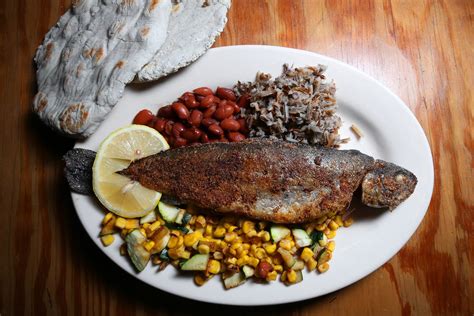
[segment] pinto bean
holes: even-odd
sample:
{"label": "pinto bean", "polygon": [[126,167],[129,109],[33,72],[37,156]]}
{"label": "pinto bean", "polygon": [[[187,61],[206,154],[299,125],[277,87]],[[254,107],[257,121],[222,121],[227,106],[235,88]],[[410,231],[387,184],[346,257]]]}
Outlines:
{"label": "pinto bean", "polygon": [[171,107],[178,117],[180,119],[184,120],[188,118],[190,114],[188,109],[187,108],[183,103],[179,102],[174,102]]}
{"label": "pinto bean", "polygon": [[240,129],[240,125],[238,121],[232,118],[226,118],[228,119],[224,119],[220,124],[223,130],[236,132],[237,131]]}
{"label": "pinto bean", "polygon": [[216,95],[222,99],[233,101],[236,101],[236,97],[234,92],[230,89],[221,87],[218,87],[216,90]]}

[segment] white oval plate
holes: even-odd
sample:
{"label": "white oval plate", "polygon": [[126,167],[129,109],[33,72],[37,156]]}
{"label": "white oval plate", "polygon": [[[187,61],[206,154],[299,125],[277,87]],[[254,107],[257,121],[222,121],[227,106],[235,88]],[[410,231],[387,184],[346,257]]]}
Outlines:
{"label": "white oval plate", "polygon": [[[340,61],[310,52],[288,48],[265,46],[231,46],[213,49],[187,68],[157,83],[127,87],[123,98],[92,137],[83,142],[78,142],[75,146],[96,150],[101,141],[112,131],[130,123],[136,113],[143,108],[154,110],[174,100],[184,92],[202,86],[208,86],[214,88],[218,86],[231,87],[238,81],[253,81],[257,71],[268,72],[275,76],[280,75],[284,62],[296,66],[323,64],[328,65],[327,78],[335,80],[340,114],[344,122],[341,132],[343,137],[351,136],[351,141],[343,148],[354,148],[372,156],[396,163],[413,172],[418,178],[418,184],[413,195],[393,212],[379,212],[359,210],[355,222],[350,228],[339,230],[335,240],[337,245],[329,271],[323,274],[305,272],[301,283],[288,287],[278,281],[263,285],[250,282],[229,291],[224,290],[221,280],[215,277],[202,287],[197,287],[190,277],[184,277],[171,267],[159,273],[150,265],[142,272],[137,274],[126,258],[119,255],[120,239],[107,248],[103,247],[98,236],[104,212],[94,198],[73,193],[72,198],[79,217],[89,235],[102,251],[123,269],[142,281],[162,290],[191,299],[214,303],[240,305],[261,305],[293,302],[323,295],[347,286],[366,276],[381,266],[399,251],[416,230],[428,208],[433,188],[433,166],[431,152],[425,135],[416,118],[400,99],[375,79]],[[353,122],[360,127],[365,136],[358,141],[349,129]]]}

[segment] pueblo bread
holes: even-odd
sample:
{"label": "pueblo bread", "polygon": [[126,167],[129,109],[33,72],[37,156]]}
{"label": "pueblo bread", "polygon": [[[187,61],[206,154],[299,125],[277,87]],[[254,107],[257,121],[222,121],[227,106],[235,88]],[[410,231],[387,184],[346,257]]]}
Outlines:
{"label": "pueblo bread", "polygon": [[171,0],[75,0],[71,9],[62,16],[57,24],[47,34],[44,41],[36,53],[38,92],[34,100],[33,109],[46,124],[60,133],[76,138],[84,138],[93,133],[122,96],[125,85],[132,80],[140,69],[149,62],[165,41],[172,5]]}
{"label": "pueblo bread", "polygon": [[231,0],[185,0],[181,1],[176,1],[172,11],[168,31],[168,37],[163,45],[150,62],[146,64],[138,74],[136,80],[142,82],[156,80],[180,69],[190,64],[206,52],[212,45],[217,37],[222,31],[227,21],[226,15],[231,4]]}

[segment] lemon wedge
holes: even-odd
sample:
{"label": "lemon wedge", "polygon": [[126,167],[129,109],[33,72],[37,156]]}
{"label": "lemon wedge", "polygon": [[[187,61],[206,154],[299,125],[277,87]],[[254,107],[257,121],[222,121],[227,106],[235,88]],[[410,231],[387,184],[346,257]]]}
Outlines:
{"label": "lemon wedge", "polygon": [[169,149],[169,145],[160,133],[149,127],[142,125],[130,125],[115,131],[108,136],[101,144],[97,153],[93,166],[93,189],[95,194],[101,203],[110,211],[122,217],[131,218],[141,217],[147,214],[156,207],[161,197],[161,193],[145,188],[139,183],[130,179],[125,176],[117,174],[116,172],[127,168],[132,161]]}

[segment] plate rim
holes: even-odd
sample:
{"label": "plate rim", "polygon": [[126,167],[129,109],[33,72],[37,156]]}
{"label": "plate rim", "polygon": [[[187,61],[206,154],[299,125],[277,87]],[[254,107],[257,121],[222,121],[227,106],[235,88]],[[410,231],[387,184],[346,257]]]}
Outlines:
{"label": "plate rim", "polygon": [[[316,298],[342,289],[368,276],[380,268],[394,257],[406,244],[412,237],[418,229],[429,208],[434,188],[434,166],[432,153],[428,139],[419,121],[411,110],[400,97],[379,81],[353,66],[337,59],[318,53],[306,50],[280,46],[266,45],[229,45],[209,49],[209,52],[246,49],[266,49],[272,51],[279,51],[305,55],[315,58],[325,59],[357,73],[379,87],[388,95],[395,99],[401,106],[400,107],[414,125],[419,135],[422,136],[422,149],[428,156],[430,165],[428,169],[427,180],[429,195],[425,209],[413,229],[411,229],[406,240],[401,241],[395,252],[387,258],[382,260],[382,264],[376,263],[374,267],[363,272],[351,279],[347,279],[334,288],[315,295],[309,292],[296,298],[283,299],[276,302],[271,299],[266,299],[261,302],[231,302],[233,299],[220,301],[216,299],[197,298],[189,296],[172,289],[165,289],[140,276],[140,275],[125,268],[110,255],[107,252],[100,242],[100,238],[94,237],[88,230],[86,226],[85,220],[78,209],[76,199],[83,197],[82,195],[70,191],[75,211],[81,223],[87,234],[92,240],[108,258],[123,270],[131,275],[138,280],[143,282],[159,290],[190,300],[215,304],[237,306],[252,306],[277,305],[307,300],[312,298]],[[80,142],[76,142],[74,147],[82,144]]]}

